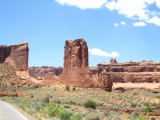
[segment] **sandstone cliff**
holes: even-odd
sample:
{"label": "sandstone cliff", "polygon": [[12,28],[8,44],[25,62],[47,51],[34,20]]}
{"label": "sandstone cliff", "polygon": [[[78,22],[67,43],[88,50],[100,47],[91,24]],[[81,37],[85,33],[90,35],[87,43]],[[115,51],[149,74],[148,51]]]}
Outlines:
{"label": "sandstone cliff", "polygon": [[39,77],[44,78],[48,73],[52,72],[57,76],[61,75],[62,71],[63,68],[61,67],[51,67],[43,66],[41,67],[29,67],[28,70],[31,76],[35,77]]}
{"label": "sandstone cliff", "polygon": [[22,44],[7,46],[0,46],[0,63],[7,63],[13,66],[16,70],[21,71],[27,71],[28,67],[28,56],[29,52],[28,43],[22,43]]}
{"label": "sandstone cliff", "polygon": [[[105,63],[98,64],[97,67],[91,68],[90,69],[93,74],[91,75],[94,77],[98,77],[101,72],[104,71],[109,74],[110,74],[111,80],[114,82],[119,82],[124,83],[128,82],[137,83],[149,82],[148,83],[158,82],[156,83],[160,82],[160,63],[156,63],[152,61],[143,61],[139,62],[135,62],[119,63],[115,62]],[[111,61],[113,61],[112,59]]]}

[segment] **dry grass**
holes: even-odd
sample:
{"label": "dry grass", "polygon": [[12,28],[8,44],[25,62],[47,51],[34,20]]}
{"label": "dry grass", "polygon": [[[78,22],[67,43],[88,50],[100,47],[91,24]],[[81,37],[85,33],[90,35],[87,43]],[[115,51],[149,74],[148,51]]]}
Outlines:
{"label": "dry grass", "polygon": [[[138,119],[138,117],[145,114],[150,115],[160,114],[160,93],[155,94],[146,90],[140,89],[129,90],[124,92],[117,90],[113,90],[113,92],[107,92],[100,90],[90,89],[74,88],[70,87],[70,91],[66,90],[66,86],[64,85],[53,85],[55,86],[37,88],[35,89],[27,89],[22,91],[25,92],[26,96],[25,97],[17,98],[17,97],[13,99],[12,97],[6,98],[2,98],[9,101],[15,104],[15,100],[17,104],[19,100],[22,105],[21,104],[20,107],[35,117],[39,119],[46,119],[41,116],[41,111],[39,111],[39,109],[43,109],[42,103],[50,103],[54,102],[60,105],[66,109],[76,114],[80,114],[83,118],[84,120],[88,120],[92,118],[93,116],[93,120],[100,119],[100,120],[104,119],[109,120],[115,119],[115,120],[119,119],[122,120],[124,119],[129,120],[127,119],[133,120]],[[83,106],[84,104],[87,100],[91,100],[95,102],[96,102],[97,106],[95,110],[93,109],[88,109]],[[148,108],[148,107],[152,109],[152,112],[144,112],[149,109]],[[155,120],[160,119],[160,117],[154,117],[158,119]]]}

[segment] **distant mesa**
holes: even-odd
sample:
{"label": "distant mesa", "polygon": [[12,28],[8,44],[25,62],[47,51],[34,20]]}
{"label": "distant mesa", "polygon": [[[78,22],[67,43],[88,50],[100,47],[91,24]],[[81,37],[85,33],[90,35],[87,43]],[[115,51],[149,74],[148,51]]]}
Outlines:
{"label": "distant mesa", "polygon": [[97,73],[97,77],[101,71],[105,71],[106,73],[110,74],[111,80],[114,82],[127,83],[125,82],[138,83],[145,83],[143,82],[152,83],[154,82],[159,83],[160,81],[160,63],[156,63],[152,61],[146,61],[144,60],[140,62],[132,62],[132,61],[124,63],[119,63],[115,60],[112,59],[111,58],[110,63],[102,63],[98,64],[96,68],[90,70],[94,72],[94,77]]}

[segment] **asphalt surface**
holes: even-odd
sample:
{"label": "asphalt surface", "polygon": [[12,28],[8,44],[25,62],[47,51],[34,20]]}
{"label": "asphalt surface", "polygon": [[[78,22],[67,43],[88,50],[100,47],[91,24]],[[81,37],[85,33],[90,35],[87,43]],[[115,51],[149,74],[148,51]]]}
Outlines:
{"label": "asphalt surface", "polygon": [[7,103],[6,103],[2,101],[0,101],[0,120],[27,120],[27,118],[26,118],[19,112],[14,108]]}

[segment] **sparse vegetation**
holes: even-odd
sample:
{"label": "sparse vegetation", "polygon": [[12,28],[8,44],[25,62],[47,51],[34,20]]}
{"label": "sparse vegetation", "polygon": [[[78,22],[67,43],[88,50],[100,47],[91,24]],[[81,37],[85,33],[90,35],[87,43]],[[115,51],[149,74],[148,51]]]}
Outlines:
{"label": "sparse vegetation", "polygon": [[145,107],[147,108],[142,109],[142,112],[153,112],[153,109],[149,106]]}
{"label": "sparse vegetation", "polygon": [[[73,92],[65,90],[66,86],[56,86],[52,87],[41,87],[33,89],[21,89],[20,90],[15,92],[21,92],[25,93],[25,97],[18,97],[14,96],[6,97],[0,97],[0,99],[2,99],[18,106],[19,107],[24,111],[36,118],[38,120],[42,120],[47,118],[48,120],[57,119],[63,119],[65,118],[69,120],[79,120],[83,119],[85,120],[93,118],[93,119],[118,120],[137,120],[141,119],[142,120],[146,118],[147,117],[143,115],[145,114],[160,114],[160,109],[152,109],[155,108],[159,108],[160,106],[160,99],[156,96],[160,96],[160,93],[155,94],[146,90],[132,90],[121,93],[117,92],[118,91],[109,92],[101,91],[90,89],[86,89],[76,88],[76,91]],[[58,111],[57,113],[55,112]]]}
{"label": "sparse vegetation", "polygon": [[139,115],[138,120],[149,120],[149,117],[147,116],[140,116]]}
{"label": "sparse vegetation", "polygon": [[96,109],[96,103],[95,102],[91,100],[87,100],[84,104],[85,109],[86,108],[89,108]]}
{"label": "sparse vegetation", "polygon": [[138,105],[136,103],[131,103],[131,108],[134,108]]}

